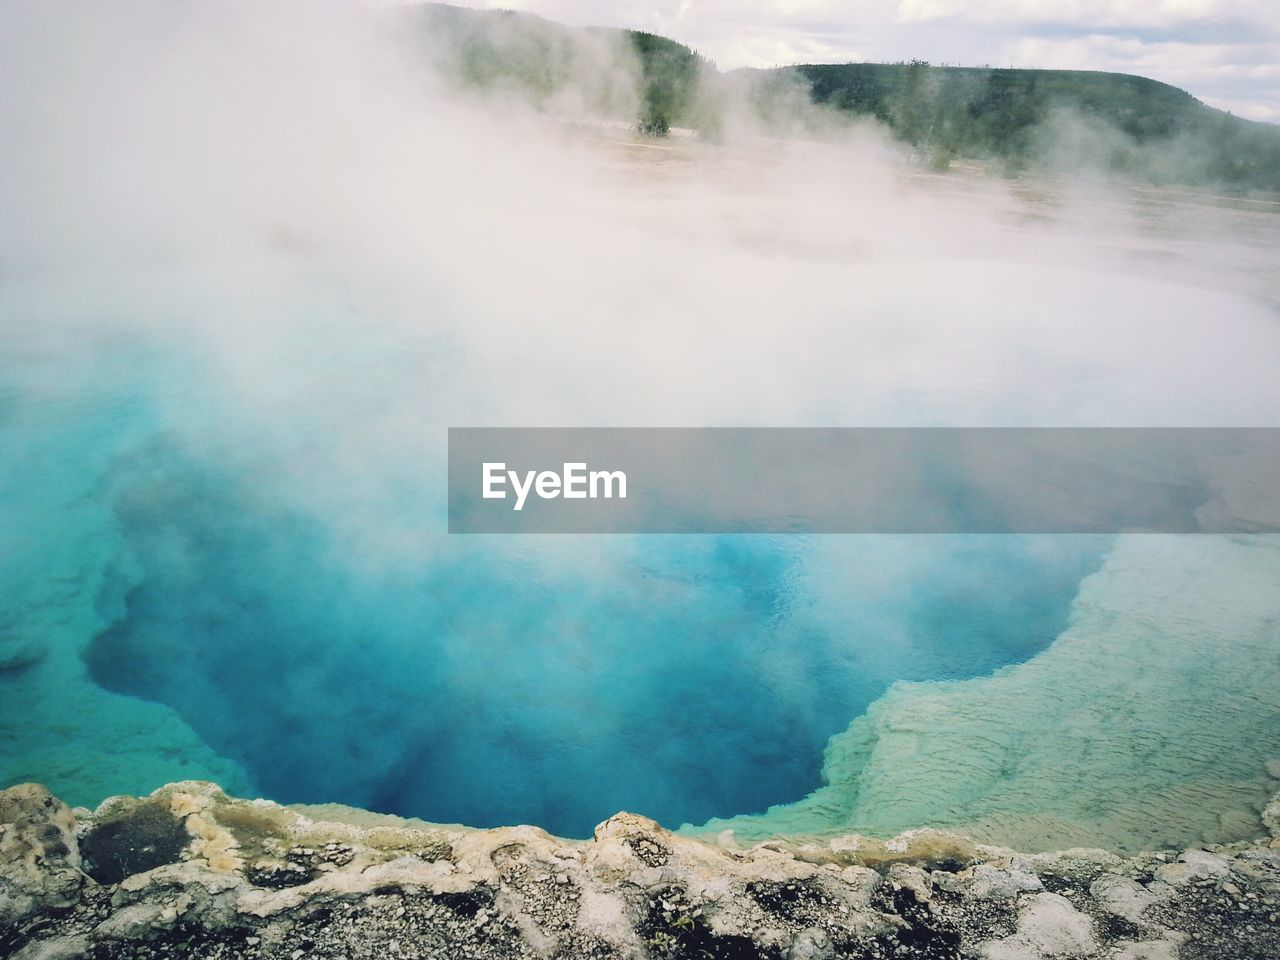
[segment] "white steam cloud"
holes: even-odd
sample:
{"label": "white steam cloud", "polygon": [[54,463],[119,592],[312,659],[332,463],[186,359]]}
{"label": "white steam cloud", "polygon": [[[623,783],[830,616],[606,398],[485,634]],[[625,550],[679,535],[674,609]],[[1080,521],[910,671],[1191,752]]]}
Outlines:
{"label": "white steam cloud", "polygon": [[[1268,278],[1218,269],[1247,263],[1254,220],[1179,207],[1176,221],[1153,203],[1076,209],[1068,191],[1018,198],[994,182],[940,182],[912,175],[888,141],[866,126],[788,142],[751,133],[746,105],[726,146],[636,141],[622,129],[586,128],[529,109],[499,92],[485,99],[459,94],[431,70],[430,40],[405,19],[343,3],[202,4],[135,2],[112,8],[73,2],[10,7],[1,52],[5,113],[0,244],[9,295],[7,324],[150,322],[160,335],[207,337],[252,390],[263,389],[302,338],[322,350],[324,311],[357,313],[370,335],[404,337],[442,365],[402,414],[432,421],[695,423],[879,422],[1256,422],[1276,408],[1266,372],[1279,344],[1267,312],[1235,297]],[[618,90],[634,89],[634,66],[619,56]],[[593,49],[588,73],[597,76],[602,48]]]}
{"label": "white steam cloud", "polygon": [[[23,507],[0,535],[13,538],[0,624],[19,643],[46,643],[61,691],[86,682],[78,654],[122,612],[126,592],[140,580],[102,496],[118,460],[161,436],[191,458],[246,477],[269,517],[278,501],[323,525],[334,564],[389,581],[437,556],[477,564],[475,543],[443,545],[444,426],[990,425],[1275,426],[1280,404],[1276,215],[1266,205],[1046,179],[1007,182],[966,174],[928,176],[875,126],[845,123],[794,98],[785,118],[760,119],[747,99],[734,105],[721,142],[645,139],[614,118],[638,102],[636,63],[607,40],[592,37],[563,62],[569,80],[538,104],[507,88],[467,93],[439,69],[441,45],[399,12],[340,2],[54,2],[0,5],[0,428],[16,409],[0,491]],[[585,599],[554,638],[563,664],[587,663],[615,682],[612,663],[595,663],[584,624],[599,623],[642,550],[602,540],[510,545],[482,562],[530,572],[548,595],[579,580]],[[406,699],[435,681],[438,663],[386,648],[368,660],[356,630],[347,650],[305,648],[285,681],[305,713],[314,702],[363,724],[372,707],[320,699],[346,682],[345,663],[374,664]],[[106,725],[39,719],[58,702],[33,685],[0,709],[0,732],[36,757],[18,773],[47,779],[67,740],[98,745]],[[152,759],[192,749],[189,731],[155,746],[135,731],[163,728],[148,716],[97,750],[99,774],[82,795],[132,788],[116,750],[147,748]],[[476,702],[493,684],[463,619],[438,660],[472,681]],[[513,619],[507,636],[513,685],[542,664]],[[136,487],[197,514],[202,502],[149,479],[144,455]],[[171,574],[191,559],[146,528],[138,534]],[[97,691],[96,712],[124,730],[139,714]],[[388,699],[376,706],[388,726],[425,716]],[[362,743],[386,769],[404,764],[384,743]],[[682,675],[684,652],[668,650],[673,675]],[[146,776],[178,778],[157,759]],[[73,756],[68,778],[93,767]],[[222,527],[197,516],[196,534]],[[57,427],[68,448],[44,443]]]}

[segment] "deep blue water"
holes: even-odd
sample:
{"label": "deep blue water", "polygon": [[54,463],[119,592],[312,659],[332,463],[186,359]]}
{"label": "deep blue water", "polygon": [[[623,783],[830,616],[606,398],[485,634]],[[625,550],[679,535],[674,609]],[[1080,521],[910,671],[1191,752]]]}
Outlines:
{"label": "deep blue water", "polygon": [[[947,537],[780,538],[766,537],[432,537],[416,563],[372,565],[325,521],[268,492],[282,482],[159,438],[116,457],[102,487],[127,545],[118,575],[103,591],[103,612],[114,624],[95,638],[85,654],[95,681],[111,689],[170,704],[217,750],[245,764],[263,794],[279,801],[338,801],[382,811],[482,826],[530,821],[562,835],[581,836],[618,809],[638,811],[671,825],[748,812],[798,798],[819,784],[822,746],[897,679],[957,678],[982,674],[1040,651],[1063,627],[1080,579],[1097,567],[1105,538]],[[421,525],[422,503],[405,502],[405,528]],[[393,536],[397,522],[380,514],[381,535]]]}

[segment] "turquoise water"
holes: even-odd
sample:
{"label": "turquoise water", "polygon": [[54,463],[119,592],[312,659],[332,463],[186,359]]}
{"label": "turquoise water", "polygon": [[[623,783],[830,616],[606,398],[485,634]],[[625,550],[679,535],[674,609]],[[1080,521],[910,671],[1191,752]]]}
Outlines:
{"label": "turquoise water", "polygon": [[[1252,836],[1274,787],[1265,762],[1280,757],[1280,551],[1274,537],[981,538],[451,537],[444,534],[446,425],[1261,423],[1274,414],[1280,337],[1268,307],[1203,290],[1178,290],[1179,314],[1162,285],[988,265],[934,265],[974,298],[946,327],[906,266],[867,268],[842,298],[851,267],[783,332],[761,323],[754,341],[706,334],[689,347],[686,370],[667,352],[648,367],[604,350],[613,337],[659,338],[626,311],[567,340],[532,335],[513,345],[518,310],[487,327],[485,311],[418,289],[406,308],[361,274],[335,281],[308,259],[261,266],[98,281],[96,307],[37,283],[4,293],[0,340],[0,781],[39,780],[80,805],[190,777],[283,801],[331,801],[475,826],[524,821],[576,836],[619,809],[749,836],[860,831],[880,836],[923,825],[948,826],[1023,848],[1102,844],[1128,848]],[[1235,319],[1215,364],[1196,338],[1159,336],[1165,326],[1211,315]],[[1031,301],[981,303],[982,289],[1036,289],[1056,281],[1063,292],[1026,323]],[[1115,324],[1095,307],[1118,298],[1132,307],[1111,351],[1091,345]],[[890,311],[859,307],[874,278],[894,271]],[[787,263],[761,259],[751,278],[785,288]],[[1242,489],[1214,509],[1250,511]],[[703,328],[673,306],[667,327]]]}
{"label": "turquoise water", "polygon": [[[756,811],[801,797],[819,784],[823,745],[896,681],[978,676],[1038,653],[1062,630],[1080,578],[1096,569],[1109,538],[922,537],[850,539],[840,556],[805,539],[764,537],[454,538],[439,534],[437,464],[392,458],[389,472],[416,471],[425,479],[414,495],[323,483],[301,467],[333,456],[332,437],[301,425],[285,452],[244,427],[190,351],[125,339],[68,350],[66,343],[6,367],[5,448],[30,452],[5,464],[4,514],[29,526],[9,529],[8,578],[92,541],[73,587],[92,613],[75,650],[98,688],[169,706],[212,751],[243,768],[254,791],[281,801],[338,801],[382,811],[485,826],[525,821],[577,837],[620,808],[639,811],[673,825]],[[360,543],[388,543],[413,530],[412,546],[393,564],[350,541],[345,519],[357,516]],[[7,596],[12,618],[32,617],[30,596]],[[35,509],[58,494],[81,513]],[[81,802],[97,802],[73,778],[64,786]]]}
{"label": "turquoise water", "polygon": [[288,801],[337,801],[382,811],[482,826],[526,821],[576,837],[619,809],[739,835],[866,833],[883,836],[921,825],[947,826],[1025,848],[1104,844],[1123,849],[1251,836],[1273,788],[1265,761],[1280,755],[1280,548],[1275,537],[450,537],[444,533],[444,428],[464,405],[499,423],[524,419],[519,402],[486,407],[442,358],[458,347],[433,337],[406,340],[342,316],[240,345],[205,330],[104,324],[98,334],[9,329],[0,371],[0,641],[0,781],[40,780],[79,805],[185,778],[214,779],[230,791]]}
{"label": "turquoise water", "polygon": [[[232,16],[211,31],[200,18],[71,17],[32,6],[1,60],[16,121],[0,168],[0,784],[38,780],[77,805],[186,778],[213,779],[236,794],[346,803],[478,825],[524,820],[578,836],[620,807],[735,835],[872,833],[942,825],[1024,849],[1083,845],[1136,849],[1257,836],[1280,753],[1280,548],[1276,537],[956,538],[451,538],[445,535],[445,426],[1276,426],[1280,403],[1276,216],[1263,204],[1053,183],[922,177],[869,129],[831,142],[632,143],[446,97],[337,22]],[[1258,508],[1246,482],[1204,506],[1250,523]]]}

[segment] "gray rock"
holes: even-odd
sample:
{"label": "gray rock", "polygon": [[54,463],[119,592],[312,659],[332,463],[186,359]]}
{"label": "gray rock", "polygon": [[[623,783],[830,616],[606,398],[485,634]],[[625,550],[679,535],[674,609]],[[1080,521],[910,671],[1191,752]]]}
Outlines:
{"label": "gray rock", "polygon": [[872,897],[883,882],[882,876],[875,870],[862,866],[852,865],[844,868],[839,874],[840,879],[849,886],[854,897],[864,905],[869,904]]}
{"label": "gray rock", "polygon": [[1013,858],[1006,866],[980,864],[971,869],[971,877],[964,891],[967,896],[979,900],[1014,897],[1021,893],[1032,892],[1043,890],[1043,883],[1033,871],[1029,862],[1022,858]]}
{"label": "gray rock", "polygon": [[0,929],[9,924],[16,925],[39,910],[68,908],[78,902],[84,882],[75,834],[76,822],[70,808],[52,796],[44,787],[33,784],[21,784],[0,792],[0,863],[4,868],[0,875]]}
{"label": "gray rock", "polygon": [[890,867],[887,877],[888,882],[893,885],[895,889],[903,889],[910,890],[918,902],[928,902],[932,896],[932,885],[929,874],[919,867],[897,862]]}
{"label": "gray rock", "polygon": [[12,956],[11,960],[84,960],[90,956],[90,944],[87,936],[79,935],[29,943]]}
{"label": "gray rock", "polygon": [[[229,799],[211,784],[184,783],[143,798],[118,798],[85,815],[79,834],[72,811],[37,786],[0,790],[0,953],[26,960],[124,960],[144,955],[209,960],[348,957],[354,960],[670,960],[706,956],[822,960],[843,956],[919,958],[986,956],[998,960],[1082,957],[1171,960],[1184,938],[1201,957],[1280,957],[1275,891],[1280,890],[1280,852],[1267,845],[1234,845],[1217,852],[1187,851],[1171,863],[1146,853],[1127,859],[1091,849],[1026,857],[970,845],[965,859],[945,858],[951,869],[939,869],[938,850],[966,848],[933,831],[918,846],[892,839],[834,848],[776,840],[747,849],[670,833],[646,818],[621,813],[602,824],[591,842],[561,840],[531,827],[475,831],[352,814],[351,819],[313,820],[275,804]],[[96,882],[79,871],[81,837],[97,850],[122,851],[120,879]],[[145,850],[156,831],[175,840],[162,851]],[[1154,868],[1169,877],[1138,884]]]}
{"label": "gray rock", "polygon": [[177,912],[174,907],[161,901],[133,903],[116,911],[99,925],[93,932],[95,939],[112,940],[144,940],[157,938],[175,926],[177,919]]}
{"label": "gray rock", "polygon": [[1160,940],[1127,942],[1117,945],[1115,952],[1111,956],[1111,960],[1177,960],[1180,941],[1173,939],[1162,939]]}
{"label": "gray rock", "polygon": [[1198,880],[1223,878],[1228,876],[1231,871],[1230,861],[1220,855],[1200,850],[1188,850],[1181,855],[1178,861],[1161,867],[1155,873],[1156,879],[1177,888]]}
{"label": "gray rock", "polygon": [[1087,957],[1097,952],[1098,946],[1092,921],[1077,910],[1065,897],[1052,893],[1042,892],[1031,897],[1019,911],[1016,930],[1012,936],[988,942],[983,949],[983,955],[990,960],[1028,960],[1041,957]]}
{"label": "gray rock", "polygon": [[810,928],[800,931],[794,938],[787,953],[788,960],[829,960],[835,956],[834,948],[829,937],[823,930]]}
{"label": "gray rock", "polygon": [[1089,888],[1090,894],[1105,911],[1136,924],[1143,923],[1143,913],[1160,899],[1156,895],[1132,879],[1108,873],[1094,881]]}
{"label": "gray rock", "polygon": [[1264,809],[1262,815],[1262,819],[1264,824],[1274,838],[1280,838],[1280,796],[1271,800]]}

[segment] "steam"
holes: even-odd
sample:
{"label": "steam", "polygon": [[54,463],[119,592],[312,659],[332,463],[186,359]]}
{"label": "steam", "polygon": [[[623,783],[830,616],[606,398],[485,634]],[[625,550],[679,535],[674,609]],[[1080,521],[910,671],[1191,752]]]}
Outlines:
{"label": "steam", "polygon": [[[568,126],[497,89],[487,97],[458,93],[414,21],[341,3],[181,5],[136,2],[107,14],[89,5],[54,3],[9,12],[3,55],[7,96],[1,246],[11,286],[56,285],[59,321],[148,323],[158,336],[205,337],[244,389],[253,391],[321,314],[359,316],[368,338],[398,337],[450,368],[411,415],[438,423],[467,419],[617,422],[858,422],[875,419],[982,421],[1021,418],[1029,398],[1037,420],[1091,417],[1248,420],[1267,412],[1257,335],[1271,320],[1227,294],[1182,290],[1180,271],[1114,263],[1108,231],[1142,224],[1028,228],[1046,204],[1021,204],[995,183],[940,184],[911,173],[877,130],[824,128],[824,140],[781,140],[742,103],[727,146],[634,140],[624,128]],[[637,67],[627,54],[589,36],[564,64],[566,90],[600,89],[602,63],[612,62],[614,116],[627,115]],[[1169,406],[1172,381],[1185,398],[1206,354],[1231,354],[1232,373],[1177,410]],[[1084,364],[1106,396],[1094,408],[1026,396],[1079,384]],[[1176,224],[1168,238],[1129,241],[1130,257],[1157,259],[1192,231]],[[550,115],[598,121],[580,93],[552,105]],[[994,410],[1001,398],[986,389],[1022,369],[1028,382],[1004,390],[1020,412]],[[960,382],[960,410],[920,395]],[[1210,329],[1205,316],[1226,317],[1230,330]],[[1079,273],[1102,270],[1108,279],[1082,282]],[[1218,346],[1237,335],[1248,351]]]}
{"label": "steam", "polygon": [[[794,95],[783,114],[762,115],[746,90],[716,88],[726,122],[717,142],[635,135],[638,66],[628,50],[598,35],[566,51],[552,95],[529,97],[499,83],[480,91],[459,87],[448,49],[399,13],[332,1],[6,4],[0,39],[0,418],[15,432],[39,421],[23,411],[53,409],[25,469],[13,471],[6,494],[14,511],[34,510],[52,463],[72,477],[62,495],[127,528],[118,551],[66,576],[103,589],[96,617],[59,642],[67,658],[114,637],[94,669],[122,685],[120,650],[156,657],[148,641],[192,626],[180,601],[153,594],[226,580],[229,608],[202,612],[237,623],[254,598],[288,595],[299,610],[273,607],[255,650],[276,644],[305,669],[280,681],[290,711],[315,717],[356,663],[373,679],[393,672],[394,703],[370,722],[389,733],[356,762],[388,775],[404,762],[394,737],[426,737],[406,716],[438,709],[450,690],[501,699],[503,680],[529,694],[535,715],[573,694],[573,661],[621,698],[626,689],[592,653],[592,629],[656,602],[643,584],[647,563],[680,588],[693,627],[721,641],[743,617],[752,624],[744,658],[786,673],[734,570],[765,567],[772,596],[785,594],[771,548],[681,547],[655,560],[643,545],[602,541],[461,545],[442,535],[445,425],[1274,425],[1280,401],[1273,251],[1278,229],[1265,207],[1228,210],[1090,185],[926,175],[874,124],[850,124]],[[440,595],[528,605],[482,637],[466,633],[466,617],[396,593],[403,584]],[[901,569],[940,579],[973,562],[965,550],[926,556],[885,546]],[[1093,545],[1045,561],[1056,590],[1089,568]],[[40,602],[14,594],[0,620],[26,631]],[[53,507],[24,543],[71,543]],[[702,652],[689,675],[732,685],[721,659]],[[473,715],[510,732],[527,720],[483,702]],[[349,610],[402,617],[367,640]],[[809,576],[828,585],[860,567],[840,556]],[[120,627],[153,581],[146,631]],[[75,433],[77,410],[111,407],[99,429]],[[778,709],[807,703],[803,684],[782,679]],[[805,733],[819,742],[851,718],[828,715]],[[368,700],[334,709],[354,724],[370,719]],[[528,651],[553,627],[560,660]],[[668,652],[657,677],[682,677],[680,655]],[[480,596],[487,579],[534,587]],[[481,659],[490,646],[512,659],[490,673]],[[521,686],[520,670],[553,677],[545,688]],[[633,638],[618,629],[601,647],[616,654]],[[351,607],[315,596],[308,573]],[[1008,645],[1028,656],[1050,636]],[[558,716],[551,737],[577,734]],[[212,551],[221,536],[238,561]],[[394,795],[385,780],[365,800]],[[172,543],[155,530],[178,523]],[[244,732],[217,726],[229,744]],[[622,658],[642,678],[644,661]]]}

